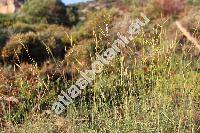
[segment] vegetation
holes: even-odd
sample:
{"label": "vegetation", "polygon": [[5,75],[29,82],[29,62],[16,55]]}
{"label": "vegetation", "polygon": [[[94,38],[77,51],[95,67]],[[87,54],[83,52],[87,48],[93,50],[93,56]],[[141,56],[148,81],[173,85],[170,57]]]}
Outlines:
{"label": "vegetation", "polygon": [[[193,39],[199,42],[200,34],[199,20],[200,16],[198,0],[183,1],[155,0],[148,1],[143,0],[137,1],[124,0],[120,1],[113,1],[97,0],[100,4],[81,4],[65,6],[60,0],[28,0],[18,13],[9,15],[0,15],[0,104],[0,131],[7,132],[70,132],[104,132],[108,133],[123,132],[131,133],[142,132],[161,132],[196,133],[200,132],[200,52],[190,39],[176,27],[175,21],[179,21],[189,33]],[[62,90],[67,90],[71,85],[75,84],[76,79],[80,76],[79,72],[90,68],[92,62],[96,60],[96,55],[101,53],[109,47],[117,36],[117,32],[126,34],[131,20],[135,20],[140,14],[142,11],[152,20],[141,32],[110,64],[105,66],[103,72],[97,76],[92,84],[86,88],[60,116],[51,111],[51,107]]]}
{"label": "vegetation", "polygon": [[66,10],[64,4],[59,0],[45,0],[41,1],[37,0],[28,0],[24,5],[22,9],[22,12],[29,16],[34,20],[35,19],[36,21],[43,20],[48,22],[49,23],[54,23],[63,24],[65,22],[66,14]]}

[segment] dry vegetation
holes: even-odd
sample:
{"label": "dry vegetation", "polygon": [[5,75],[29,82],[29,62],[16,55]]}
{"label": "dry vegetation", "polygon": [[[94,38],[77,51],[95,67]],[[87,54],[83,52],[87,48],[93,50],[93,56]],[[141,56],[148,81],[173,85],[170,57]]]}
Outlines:
{"label": "dry vegetation", "polygon": [[[87,4],[80,4],[70,8],[65,13],[61,3],[54,3],[56,0],[51,0],[51,4],[55,4],[55,6],[45,6],[43,7],[56,12],[48,12],[42,8],[36,8],[34,13],[31,12],[30,3],[25,4],[24,8],[16,16],[8,15],[2,15],[0,19],[0,60],[1,64],[0,71],[0,132],[17,132],[21,133],[30,132],[61,132],[65,133],[78,132],[101,132],[112,133],[121,132],[134,133],[138,132],[189,133],[196,133],[200,132],[200,51],[198,48],[200,45],[200,2],[197,0],[152,0],[148,2],[144,0],[136,1],[126,0],[119,2],[111,2],[100,0],[101,5],[111,4],[111,7],[97,10],[92,8],[84,14],[76,14],[77,9],[81,10],[87,7]],[[140,12],[143,12],[151,19],[151,23],[130,43],[128,47],[121,52],[108,66],[105,66],[103,73],[97,76],[92,85],[87,87],[75,101],[66,110],[66,112],[59,116],[50,111],[52,104],[56,99],[61,90],[65,90],[76,81],[79,75],[79,71],[89,68],[97,53],[101,53],[110,46],[115,38],[118,31],[125,33],[130,21],[135,19],[139,16]],[[84,16],[86,20],[77,20],[77,15]],[[40,0],[36,0],[31,4],[36,4]],[[46,16],[39,16],[41,12]],[[179,22],[178,27],[175,21]],[[53,14],[56,18],[51,18]]]}

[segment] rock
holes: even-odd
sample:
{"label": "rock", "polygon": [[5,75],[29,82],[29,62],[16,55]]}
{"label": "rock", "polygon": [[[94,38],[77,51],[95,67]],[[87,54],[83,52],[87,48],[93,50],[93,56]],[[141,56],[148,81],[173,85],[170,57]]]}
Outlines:
{"label": "rock", "polygon": [[0,13],[3,14],[8,14],[17,12],[20,8],[21,6],[24,2],[24,0],[1,0],[0,3]]}

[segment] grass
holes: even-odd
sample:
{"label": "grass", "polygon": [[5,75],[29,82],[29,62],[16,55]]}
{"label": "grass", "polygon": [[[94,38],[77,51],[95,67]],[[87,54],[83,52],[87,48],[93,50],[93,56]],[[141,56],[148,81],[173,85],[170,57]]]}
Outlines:
{"label": "grass", "polygon": [[[55,114],[43,112],[47,115],[43,115],[35,114],[37,115],[27,117],[24,124],[14,128],[18,132],[37,132],[41,131],[48,132],[87,132],[91,133],[102,132],[132,132],[134,133],[139,132],[143,133],[160,132],[164,133],[173,132],[180,132],[178,133],[187,132],[196,133],[200,131],[200,116],[199,112],[200,100],[200,76],[198,72],[193,70],[193,67],[199,65],[196,61],[193,62],[185,57],[184,55],[175,53],[174,50],[169,50],[163,51],[164,47],[162,46],[152,46],[154,52],[155,52],[154,56],[147,58],[146,56],[134,66],[130,70],[125,64],[125,59],[119,56],[115,61],[113,61],[111,67],[107,66],[103,73],[98,76],[93,85],[84,90],[80,96],[74,102],[61,117],[53,115]],[[112,67],[117,68],[119,69],[112,69]]]}
{"label": "grass", "polygon": [[[83,90],[80,96],[75,99],[72,105],[67,108],[66,112],[59,116],[50,111],[52,104],[56,99],[61,90],[65,90],[76,81],[78,71],[85,68],[95,59],[94,54],[107,47],[106,42],[112,42],[112,37],[108,39],[104,35],[107,31],[102,32],[104,25],[108,23],[108,27],[113,25],[112,19],[104,15],[108,11],[104,9],[99,18],[96,14],[90,15],[91,19],[82,26],[75,28],[75,37],[68,34],[64,35],[59,32],[62,38],[61,41],[71,44],[63,60],[59,59],[53,57],[52,61],[46,61],[42,66],[38,66],[37,63],[31,64],[23,63],[19,65],[15,64],[15,68],[6,66],[1,67],[0,84],[2,84],[0,91],[3,94],[15,96],[20,102],[16,103],[12,101],[7,101],[1,102],[0,117],[0,122],[2,129],[6,132],[15,132],[19,133],[32,132],[56,133],[57,132],[97,133],[101,132],[110,133],[152,133],[156,132],[165,133],[170,133],[174,132],[181,133],[196,133],[200,132],[200,74],[198,70],[193,69],[200,66],[199,58],[193,57],[189,58],[183,48],[177,52],[177,47],[178,43],[168,43],[172,40],[166,40],[164,32],[168,32],[161,25],[157,25],[157,29],[153,29],[152,33],[144,33],[140,35],[134,40],[137,45],[131,42],[130,47],[132,48],[123,49],[122,53],[107,66],[104,67],[104,71],[96,77],[92,85]],[[156,22],[162,18],[155,18],[159,13],[156,13],[153,24],[155,28]],[[52,26],[49,30],[53,32],[56,26]],[[46,48],[51,55],[49,56],[54,56],[49,48]],[[108,22],[105,23],[101,16],[104,16]],[[190,42],[187,42],[188,47],[191,47]],[[151,31],[149,25],[147,32]],[[100,30],[95,32],[91,29]],[[90,28],[92,23],[94,28]],[[72,71],[75,73],[66,73]],[[72,41],[74,37],[76,41]],[[136,55],[139,51],[139,56]],[[178,42],[176,40],[171,42]],[[29,50],[23,49],[27,52]]]}

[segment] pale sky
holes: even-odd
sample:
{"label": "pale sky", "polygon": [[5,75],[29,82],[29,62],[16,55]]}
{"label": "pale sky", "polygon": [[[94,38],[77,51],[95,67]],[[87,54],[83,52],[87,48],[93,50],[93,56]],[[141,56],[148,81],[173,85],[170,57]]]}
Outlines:
{"label": "pale sky", "polygon": [[85,2],[90,0],[61,0],[66,4],[71,4],[81,2]]}

